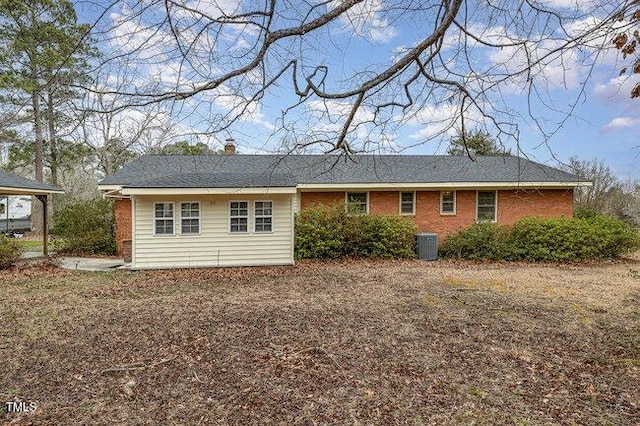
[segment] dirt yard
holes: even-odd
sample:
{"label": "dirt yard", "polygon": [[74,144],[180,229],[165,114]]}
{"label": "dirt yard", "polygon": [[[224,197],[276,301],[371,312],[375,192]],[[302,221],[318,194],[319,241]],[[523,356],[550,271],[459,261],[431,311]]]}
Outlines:
{"label": "dirt yard", "polygon": [[[15,424],[178,424],[182,425],[311,424],[393,424],[638,425],[640,421],[640,260],[579,266],[401,262],[302,263],[294,267],[150,272],[84,273],[65,271],[46,265],[23,267],[2,273],[0,288],[0,422]],[[30,411],[17,414],[9,402],[22,402]]]}

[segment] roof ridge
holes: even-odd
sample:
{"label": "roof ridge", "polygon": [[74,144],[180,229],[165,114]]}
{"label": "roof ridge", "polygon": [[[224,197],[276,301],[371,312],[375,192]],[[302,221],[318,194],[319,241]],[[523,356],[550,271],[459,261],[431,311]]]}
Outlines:
{"label": "roof ridge", "polygon": [[188,180],[189,175],[194,180],[204,180],[207,184],[216,185],[216,181],[206,175],[217,175],[222,180],[227,180],[236,174],[238,184],[263,176],[294,176],[298,182],[332,184],[336,183],[403,182],[581,182],[581,178],[558,168],[536,162],[525,157],[500,155],[490,156],[477,156],[473,162],[468,156],[457,156],[434,154],[360,154],[352,156],[350,161],[347,157],[331,154],[280,154],[193,155],[171,155],[151,154],[140,157],[101,181],[102,185],[114,184],[127,185],[161,179],[167,185],[196,185]]}

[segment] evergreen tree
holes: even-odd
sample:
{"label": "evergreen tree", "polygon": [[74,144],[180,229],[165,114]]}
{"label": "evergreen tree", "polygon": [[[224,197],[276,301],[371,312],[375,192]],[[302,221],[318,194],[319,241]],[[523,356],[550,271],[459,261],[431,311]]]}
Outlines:
{"label": "evergreen tree", "polygon": [[479,129],[474,131],[458,131],[458,134],[450,139],[450,144],[446,152],[447,155],[466,155],[475,156],[498,155],[511,155],[510,151],[498,145],[496,141],[486,132]]}
{"label": "evergreen tree", "polygon": [[[61,154],[57,136],[62,122],[62,105],[77,96],[71,88],[73,84],[86,81],[88,60],[93,53],[87,37],[89,26],[78,24],[74,7],[69,0],[0,0],[0,102],[14,110],[33,126],[33,156],[36,180],[42,182],[44,177],[44,164],[47,163],[51,171],[52,184],[57,184],[57,175]],[[45,144],[45,134],[49,139]],[[35,220],[40,215],[34,214]],[[39,228],[37,221],[34,227]]]}

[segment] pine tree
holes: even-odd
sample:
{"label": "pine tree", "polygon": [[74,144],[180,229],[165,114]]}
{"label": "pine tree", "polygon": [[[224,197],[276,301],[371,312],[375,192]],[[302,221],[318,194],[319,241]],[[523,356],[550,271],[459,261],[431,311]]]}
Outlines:
{"label": "pine tree", "polygon": [[457,135],[450,139],[450,144],[446,152],[447,155],[464,155],[475,156],[498,155],[511,155],[510,151],[498,145],[496,141],[491,137],[489,133],[481,130],[474,131],[458,131]]}
{"label": "pine tree", "polygon": [[[0,102],[16,111],[26,121],[31,122],[33,129],[33,154],[35,169],[35,179],[42,182],[44,178],[44,165],[46,161],[51,171],[51,181],[56,185],[60,155],[57,134],[62,121],[62,105],[78,95],[70,88],[75,84],[86,79],[89,58],[94,54],[88,36],[88,26],[78,24],[74,7],[69,0],[0,0]],[[39,223],[33,223],[37,229]],[[45,144],[45,134],[48,140]]]}

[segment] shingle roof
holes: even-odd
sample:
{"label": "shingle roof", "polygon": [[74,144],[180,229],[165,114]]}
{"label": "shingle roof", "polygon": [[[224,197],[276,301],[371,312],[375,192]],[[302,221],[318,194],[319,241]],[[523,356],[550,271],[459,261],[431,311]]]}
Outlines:
{"label": "shingle roof", "polygon": [[193,188],[198,187],[220,187],[293,186],[297,184],[376,183],[429,183],[462,182],[559,182],[568,183],[585,181],[575,175],[519,157],[511,156],[479,156],[473,161],[465,156],[374,155],[353,156],[349,158],[330,155],[239,155],[165,156],[146,155],[126,165],[119,171],[101,180],[100,185],[116,185],[145,188],[158,187],[162,188],[171,187]]}
{"label": "shingle roof", "polygon": [[33,190],[45,192],[63,192],[61,188],[26,178],[1,170],[0,171],[0,187]]}

